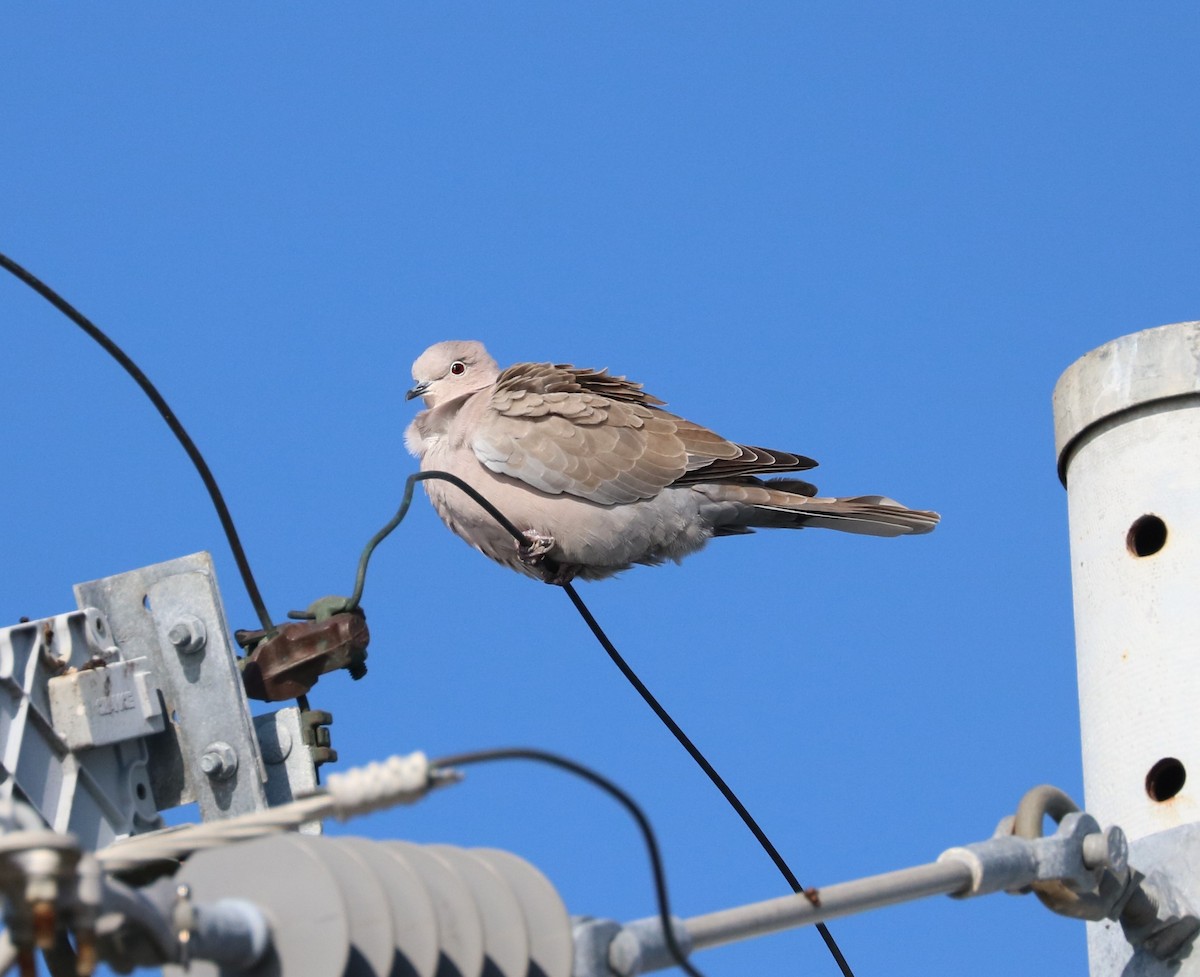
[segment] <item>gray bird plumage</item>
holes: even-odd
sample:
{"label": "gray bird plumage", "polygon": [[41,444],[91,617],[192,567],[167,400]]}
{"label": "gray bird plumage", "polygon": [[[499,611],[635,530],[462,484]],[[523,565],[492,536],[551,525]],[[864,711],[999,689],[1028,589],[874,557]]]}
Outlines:
{"label": "gray bird plumage", "polygon": [[[502,371],[480,342],[452,340],[431,346],[415,361],[409,398],[422,397],[425,406],[406,431],[406,444],[425,470],[443,470],[460,477],[496,505],[528,538],[522,547],[459,489],[439,480],[423,483],[437,512],[453,531],[490,558],[539,580],[601,579],[636,565],[678,560],[704,546],[711,537],[751,533],[758,528],[818,527],[877,536],[897,536],[931,532],[940,518],[935,512],[909,509],[886,497],[819,498],[814,485],[796,478],[759,477],[811,469],[818,463],[804,456],[735,443],[667,411],[637,383],[600,371],[546,363],[519,363]],[[542,564],[548,557],[558,568],[551,576]]]}

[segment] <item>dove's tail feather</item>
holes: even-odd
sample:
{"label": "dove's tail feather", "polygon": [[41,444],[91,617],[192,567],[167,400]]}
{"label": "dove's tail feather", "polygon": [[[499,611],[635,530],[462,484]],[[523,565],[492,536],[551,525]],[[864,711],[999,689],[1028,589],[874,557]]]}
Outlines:
{"label": "dove's tail feather", "polygon": [[888,537],[928,533],[938,524],[940,517],[936,512],[911,509],[892,499],[879,495],[834,498],[819,497],[795,491],[794,480],[755,480],[721,486],[722,501],[736,503],[733,518],[717,527],[716,535],[734,535],[760,528],[824,528],[865,535]]}

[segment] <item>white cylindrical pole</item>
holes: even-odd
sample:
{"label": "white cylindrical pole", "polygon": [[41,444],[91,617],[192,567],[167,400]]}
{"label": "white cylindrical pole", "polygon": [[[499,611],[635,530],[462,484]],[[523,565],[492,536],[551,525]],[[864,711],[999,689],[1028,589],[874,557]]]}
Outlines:
{"label": "white cylindrical pole", "polygon": [[[1143,872],[1156,868],[1175,875],[1195,853],[1200,813],[1200,321],[1155,328],[1116,339],[1083,356],[1062,375],[1053,393],[1058,472],[1067,488],[1086,810],[1104,824],[1120,824],[1131,841],[1130,863]],[[1088,924],[1092,977],[1122,973],[1132,955],[1117,923]],[[1194,953],[1175,974],[1200,974],[1200,961]],[[1157,973],[1153,963],[1134,961],[1127,974]],[[1196,887],[1186,879],[1171,879],[1184,890]]]}

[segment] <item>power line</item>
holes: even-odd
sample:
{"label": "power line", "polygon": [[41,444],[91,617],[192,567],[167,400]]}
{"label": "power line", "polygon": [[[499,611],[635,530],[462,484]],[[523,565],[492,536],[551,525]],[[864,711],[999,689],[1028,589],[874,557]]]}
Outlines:
{"label": "power line", "polygon": [[[735,793],[698,748],[649,690],[619,653],[569,582],[563,588],[594,635],[616,666],[703,771],[739,816],[771,859],[795,893],[804,893],[805,889],[764,831]],[[853,973],[838,944],[824,923],[818,923],[816,927],[844,977],[853,977]]]}
{"label": "power line", "polygon": [[527,748],[500,748],[454,754],[431,761],[431,770],[446,769],[484,762],[519,759],[544,763],[567,771],[586,780],[606,792],[624,806],[635,820],[642,835],[651,864],[657,904],[665,942],[676,963],[691,977],[703,977],[689,961],[677,941],[672,924],[666,880],[659,847],[649,819],[629,794],[599,773],[573,760],[545,751]]}
{"label": "power line", "polygon": [[252,605],[264,629],[270,631],[275,628],[261,595],[228,507],[213,475],[197,446],[156,387],[130,357],[99,328],[47,285],[9,257],[0,252],[0,266],[35,291],[66,316],[105,350],[129,375],[145,393],[184,449],[199,474],[217,513]]}

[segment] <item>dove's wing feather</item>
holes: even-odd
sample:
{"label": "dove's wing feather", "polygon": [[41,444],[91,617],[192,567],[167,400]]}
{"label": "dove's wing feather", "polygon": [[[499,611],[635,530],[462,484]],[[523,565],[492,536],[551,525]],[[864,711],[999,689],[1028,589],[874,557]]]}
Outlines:
{"label": "dove's wing feather", "polygon": [[777,450],[772,450],[731,442],[698,425],[680,418],[673,418],[677,425],[677,434],[683,441],[689,457],[687,470],[677,481],[680,485],[760,474],[804,470],[816,467],[818,463],[811,458]]}
{"label": "dove's wing feather", "polygon": [[546,493],[573,495],[602,505],[628,503],[652,498],[686,471],[687,454],[670,421],[633,396],[634,385],[617,385],[618,378],[606,378],[607,396],[572,380],[578,375],[548,364],[533,364],[529,374],[521,373],[522,364],[505,372],[485,403],[474,414],[468,441],[480,462],[495,473],[512,477]]}
{"label": "dove's wing feather", "polygon": [[508,475],[549,494],[570,494],[605,506],[651,499],[669,485],[813,467],[816,463],[802,456],[739,445],[704,428],[657,408],[661,401],[644,392],[640,384],[603,372],[545,363],[521,364],[505,369],[490,392],[480,395],[470,418],[470,445],[480,462],[497,474]]}

